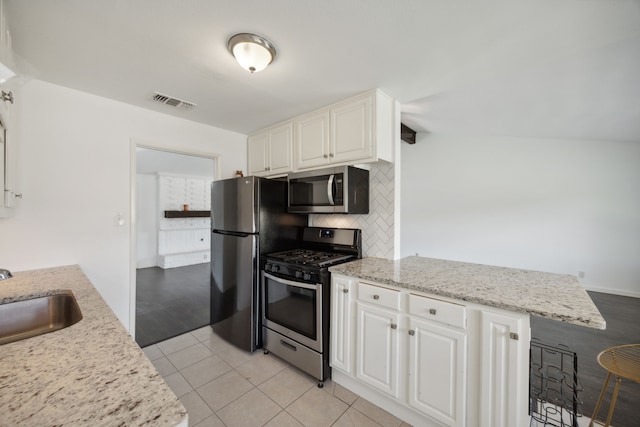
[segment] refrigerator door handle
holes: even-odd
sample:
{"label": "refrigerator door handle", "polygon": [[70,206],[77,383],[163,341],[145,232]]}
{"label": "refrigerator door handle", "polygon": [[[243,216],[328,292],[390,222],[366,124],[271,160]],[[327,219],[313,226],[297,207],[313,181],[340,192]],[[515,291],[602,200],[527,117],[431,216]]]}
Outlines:
{"label": "refrigerator door handle", "polygon": [[211,231],[216,234],[226,235],[240,237],[247,237],[253,234],[250,233],[238,232],[231,231],[217,230],[216,230]]}

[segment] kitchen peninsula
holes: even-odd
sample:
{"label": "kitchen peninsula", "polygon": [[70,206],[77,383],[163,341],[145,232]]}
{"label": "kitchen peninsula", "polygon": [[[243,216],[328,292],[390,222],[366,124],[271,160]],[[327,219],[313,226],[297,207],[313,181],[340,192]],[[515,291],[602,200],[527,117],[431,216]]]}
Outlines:
{"label": "kitchen peninsula", "polygon": [[603,330],[607,324],[575,276],[418,257],[413,256],[397,260],[366,258],[332,267],[331,363],[333,380],[413,425],[472,427],[508,427],[529,425],[528,410],[530,314]]}
{"label": "kitchen peninsula", "polygon": [[605,329],[606,323],[586,292],[575,276],[452,261],[413,256],[394,261],[376,258],[366,258],[334,267],[330,270],[335,273],[403,288],[485,305],[512,311],[527,313],[542,317],[599,329]]}
{"label": "kitchen peninsula", "polygon": [[56,294],[64,290],[72,290],[84,317],[78,323],[57,331],[0,346],[0,363],[2,370],[0,377],[0,425],[80,425],[103,426],[123,425],[186,426],[188,422],[187,412],[150,362],[77,265],[15,273],[13,278],[0,282],[0,305],[25,299]]}

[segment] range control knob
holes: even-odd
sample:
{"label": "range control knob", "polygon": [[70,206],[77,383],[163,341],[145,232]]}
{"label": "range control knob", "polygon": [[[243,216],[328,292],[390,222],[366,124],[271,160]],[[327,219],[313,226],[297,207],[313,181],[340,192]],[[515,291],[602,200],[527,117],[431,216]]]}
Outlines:
{"label": "range control knob", "polygon": [[266,271],[270,271],[272,267],[272,265],[268,263],[266,265],[265,263],[264,270]]}
{"label": "range control knob", "polygon": [[312,275],[310,274],[312,273],[305,272],[303,276],[303,279],[306,280],[311,280]]}
{"label": "range control knob", "polygon": [[277,265],[272,265],[271,267],[271,271],[274,272],[278,272],[280,269],[281,268]]}
{"label": "range control knob", "polygon": [[303,277],[303,275],[302,271],[295,271],[295,277],[298,278],[298,279]]}

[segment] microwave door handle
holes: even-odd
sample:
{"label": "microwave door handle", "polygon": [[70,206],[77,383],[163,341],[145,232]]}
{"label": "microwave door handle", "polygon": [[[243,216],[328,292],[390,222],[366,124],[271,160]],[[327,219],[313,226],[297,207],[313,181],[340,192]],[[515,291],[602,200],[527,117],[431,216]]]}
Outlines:
{"label": "microwave door handle", "polygon": [[333,186],[335,174],[331,174],[329,177],[327,185],[327,193],[330,206],[331,205],[335,205],[333,190]]}

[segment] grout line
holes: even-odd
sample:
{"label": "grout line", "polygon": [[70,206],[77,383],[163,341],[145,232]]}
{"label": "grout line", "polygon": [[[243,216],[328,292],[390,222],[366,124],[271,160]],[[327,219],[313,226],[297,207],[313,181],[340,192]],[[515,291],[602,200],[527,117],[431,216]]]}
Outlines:
{"label": "grout line", "polygon": [[[183,377],[186,382],[192,389],[181,396],[181,398],[193,391],[205,404],[218,419],[224,424],[217,412],[227,407],[255,389],[264,395],[277,406],[280,410],[277,414],[267,421],[267,423],[274,419],[283,412],[285,412],[296,421],[303,425],[303,422],[287,411],[287,409],[317,386],[317,382],[314,378],[313,384],[283,408],[266,393],[258,387],[290,367],[297,371],[308,377],[309,375],[292,366],[286,366],[256,385],[247,379],[238,369],[247,364],[255,361],[251,358],[240,365],[234,367],[219,356],[219,354],[207,346],[204,341],[199,339],[191,333],[194,331],[182,335],[190,335],[196,339],[197,343],[186,347],[170,354],[174,354],[185,349],[201,344],[211,352],[211,355],[192,364],[176,370],[167,376],[178,373]],[[233,371],[250,384],[251,388],[237,397],[233,400],[217,410],[211,407],[204,397],[200,394],[199,389],[227,374]],[[199,386],[198,388],[193,387],[183,374],[183,370],[212,356],[216,356],[223,362],[228,365],[231,369],[225,372],[208,382]],[[344,401],[335,395],[337,384],[333,383],[333,387],[331,391],[325,386],[322,391],[327,393],[340,402],[346,405],[346,407],[331,425],[335,425],[346,413],[351,408],[352,408],[376,424],[381,426],[380,422],[370,417],[357,409],[353,406],[361,397],[357,396],[355,400],[350,404]],[[269,354],[267,355],[259,355],[255,357],[271,357],[281,360],[274,355]],[[175,367],[171,361],[161,349],[160,351],[166,359]],[[332,380],[328,379],[325,384]]]}

